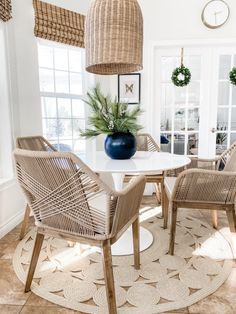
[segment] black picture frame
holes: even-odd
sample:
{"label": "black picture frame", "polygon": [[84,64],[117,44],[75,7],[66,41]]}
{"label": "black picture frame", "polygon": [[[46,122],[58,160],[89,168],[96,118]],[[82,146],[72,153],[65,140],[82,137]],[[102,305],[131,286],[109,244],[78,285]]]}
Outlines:
{"label": "black picture frame", "polygon": [[118,101],[122,103],[126,103],[135,105],[140,104],[141,98],[141,73],[132,73],[128,74],[119,74],[118,77]]}

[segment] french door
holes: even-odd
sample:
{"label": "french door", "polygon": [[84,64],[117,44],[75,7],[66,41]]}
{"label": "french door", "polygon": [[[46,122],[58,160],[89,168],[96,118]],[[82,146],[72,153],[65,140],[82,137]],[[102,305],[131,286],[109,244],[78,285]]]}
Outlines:
{"label": "french door", "polygon": [[192,76],[190,84],[185,87],[177,87],[172,83],[171,78],[172,73],[175,68],[180,66],[180,48],[163,48],[155,50],[154,59],[154,74],[153,81],[155,85],[154,92],[154,99],[151,119],[155,119],[152,124],[152,132],[156,138],[160,139],[161,150],[177,154],[192,155],[198,155],[202,157],[212,157],[229,147],[232,142],[236,140],[236,88],[230,84],[228,77],[231,68],[236,65],[236,47],[227,48],[209,47],[204,47],[186,47],[184,57],[184,65],[190,69]]}

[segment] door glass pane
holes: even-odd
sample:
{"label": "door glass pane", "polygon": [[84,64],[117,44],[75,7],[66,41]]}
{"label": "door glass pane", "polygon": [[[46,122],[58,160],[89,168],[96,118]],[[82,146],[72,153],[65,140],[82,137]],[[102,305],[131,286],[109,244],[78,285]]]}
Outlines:
{"label": "door glass pane", "polygon": [[236,106],[236,87],[233,87],[232,90],[232,106]]}
{"label": "door glass pane", "polygon": [[227,148],[227,137],[228,139],[227,133],[217,133],[216,136],[216,154],[218,155],[223,153]]}
{"label": "door glass pane", "polygon": [[162,108],[161,111],[161,131],[170,131],[172,127],[171,122],[172,124],[172,109],[169,107],[165,108]]}
{"label": "door glass pane", "polygon": [[197,155],[198,153],[199,136],[198,133],[189,134],[188,137],[187,154],[190,155]]}
{"label": "door glass pane", "polygon": [[236,133],[231,133],[230,140],[230,145],[232,145],[235,141],[236,143]]}
{"label": "door glass pane", "polygon": [[171,106],[173,104],[174,100],[173,89],[173,85],[168,83],[163,83],[162,86],[162,106]]}
{"label": "door glass pane", "polygon": [[236,108],[232,108],[231,115],[231,130],[236,131]]}
{"label": "door glass pane", "polygon": [[188,109],[188,117],[187,121],[188,131],[194,131],[192,130],[198,131],[199,129],[199,109],[197,108],[190,108],[192,109]]}
{"label": "door glass pane", "polygon": [[170,81],[171,79],[172,73],[175,68],[176,68],[177,64],[177,58],[175,57],[162,57],[161,64],[162,62],[162,68],[161,75],[162,81]]}
{"label": "door glass pane", "polygon": [[175,131],[184,131],[185,129],[185,110],[184,108],[180,108],[175,110],[174,128]]}
{"label": "door glass pane", "polygon": [[229,82],[219,82],[219,86],[218,99],[218,105],[221,106],[229,106],[229,92],[230,94]]}
{"label": "door glass pane", "polygon": [[175,87],[175,104],[178,105],[184,105],[186,104],[187,96],[187,88],[185,87]]}
{"label": "door glass pane", "polygon": [[224,131],[228,129],[228,116],[229,110],[226,108],[220,108],[219,110],[218,108],[217,119],[217,130],[220,131]]}
{"label": "door glass pane", "polygon": [[195,106],[199,106],[200,102],[200,82],[192,82],[189,86],[188,97],[188,101],[189,105]]}
{"label": "door glass pane", "polygon": [[161,145],[161,151],[163,152],[167,152],[171,153],[171,134],[161,133],[161,137],[160,141]]}
{"label": "door glass pane", "polygon": [[188,60],[187,64],[186,62],[187,67],[191,68],[191,73],[192,81],[195,80],[200,80],[201,64],[201,57],[199,56],[189,56]]}
{"label": "door glass pane", "polygon": [[184,155],[185,153],[185,135],[183,134],[175,134],[174,137],[174,154]]}
{"label": "door glass pane", "polygon": [[220,58],[220,64],[219,75],[219,79],[226,79],[227,81],[231,67],[231,55],[221,55]]}

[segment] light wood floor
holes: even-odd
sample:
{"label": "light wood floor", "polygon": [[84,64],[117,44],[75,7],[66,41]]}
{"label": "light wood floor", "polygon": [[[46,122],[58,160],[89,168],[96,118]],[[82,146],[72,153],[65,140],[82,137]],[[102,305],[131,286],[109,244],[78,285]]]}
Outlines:
{"label": "light wood floor", "polygon": [[[55,305],[37,296],[30,292],[25,295],[23,284],[18,279],[13,271],[12,262],[12,257],[15,249],[18,243],[18,239],[20,227],[18,226],[6,236],[0,240],[0,314],[7,314],[9,313],[16,314],[20,313],[25,314],[54,314],[58,313],[69,314],[79,314],[79,312],[72,311]],[[223,286],[216,292],[212,295],[190,307],[170,313],[209,314],[236,314],[236,262],[234,262],[234,267],[230,276]],[[212,217],[205,211],[194,212],[194,217],[201,219],[210,223]],[[220,213],[219,220],[219,228],[227,227],[227,220],[224,213]],[[155,203],[155,197],[145,197],[143,200],[143,205],[147,206]],[[32,221],[30,225],[34,225]]]}

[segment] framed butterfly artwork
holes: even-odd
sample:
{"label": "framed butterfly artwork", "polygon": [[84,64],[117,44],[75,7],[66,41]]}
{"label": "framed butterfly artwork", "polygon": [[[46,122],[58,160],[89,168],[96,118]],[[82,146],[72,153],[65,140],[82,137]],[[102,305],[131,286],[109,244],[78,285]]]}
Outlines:
{"label": "framed butterfly artwork", "polygon": [[119,102],[123,103],[134,104],[138,104],[140,103],[141,95],[141,74],[139,73],[133,73],[129,74],[124,74],[118,75],[118,98]]}

